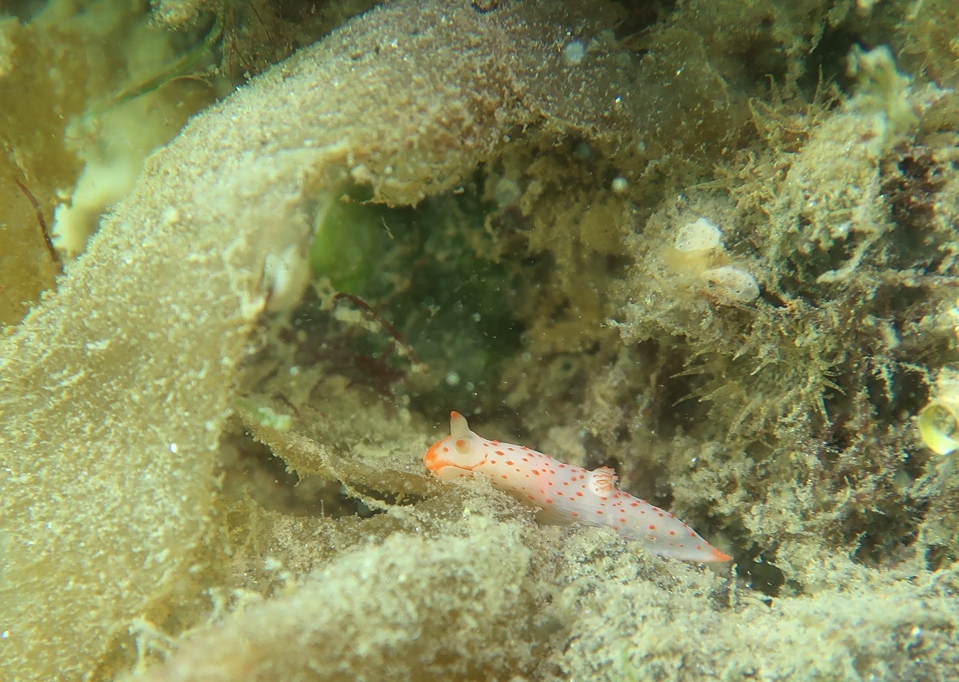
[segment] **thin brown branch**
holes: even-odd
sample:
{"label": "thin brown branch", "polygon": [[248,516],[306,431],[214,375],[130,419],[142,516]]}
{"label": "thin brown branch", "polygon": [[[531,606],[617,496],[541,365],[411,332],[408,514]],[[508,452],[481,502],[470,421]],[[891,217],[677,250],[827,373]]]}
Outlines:
{"label": "thin brown branch", "polygon": [[377,322],[383,326],[386,330],[397,342],[403,349],[415,366],[421,364],[415,353],[414,349],[408,344],[394,326],[361,298],[352,294],[342,292],[338,292],[334,297],[334,301],[338,301],[345,298],[362,309],[374,318]]}
{"label": "thin brown branch", "polygon": [[51,240],[46,222],[42,212],[40,203],[29,189],[19,178],[15,178],[15,182],[33,207],[35,211],[36,218],[40,228],[44,243],[52,261],[60,269],[62,269],[62,262],[53,245]]}

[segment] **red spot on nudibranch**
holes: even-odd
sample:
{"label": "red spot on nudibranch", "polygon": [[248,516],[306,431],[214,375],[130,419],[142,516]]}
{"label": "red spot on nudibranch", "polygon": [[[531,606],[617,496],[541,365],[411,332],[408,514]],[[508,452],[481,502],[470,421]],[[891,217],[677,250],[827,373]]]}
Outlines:
{"label": "red spot on nudibranch", "polygon": [[546,502],[546,503],[550,504],[554,501],[552,499],[548,499],[547,497]]}
{"label": "red spot on nudibranch", "polygon": [[560,465],[559,463],[559,468],[566,468],[566,465],[561,463]]}
{"label": "red spot on nudibranch", "polygon": [[703,548],[699,545],[697,545],[696,544],[695,549],[700,550]]}
{"label": "red spot on nudibranch", "polygon": [[576,494],[578,497],[582,497],[584,493],[577,491]]}
{"label": "red spot on nudibranch", "polygon": [[449,448],[445,446],[444,446],[442,450],[444,453],[449,452]]}
{"label": "red spot on nudibranch", "polygon": [[514,462],[508,460],[506,463],[507,466],[514,466]]}
{"label": "red spot on nudibranch", "polygon": [[664,517],[664,513],[663,512],[659,512],[658,515],[660,517]]}
{"label": "red spot on nudibranch", "polygon": [[496,449],[495,454],[502,456],[504,456],[504,452],[500,451],[501,450],[497,450]]}
{"label": "red spot on nudibranch", "polygon": [[504,479],[508,479],[508,476],[504,474],[500,476],[502,477],[500,478]]}
{"label": "red spot on nudibranch", "polygon": [[695,532],[691,531],[690,530],[689,535],[690,537],[694,537],[696,536]]}
{"label": "red spot on nudibranch", "polygon": [[540,471],[536,469],[533,469],[532,472],[535,475],[540,475]]}
{"label": "red spot on nudibranch", "polygon": [[655,530],[656,526],[651,524],[649,525],[649,529],[654,530]]}
{"label": "red spot on nudibranch", "polygon": [[671,531],[668,533],[672,536],[674,536],[676,534],[675,531]]}
{"label": "red spot on nudibranch", "polygon": [[604,512],[601,510],[596,510],[596,513],[602,515]]}
{"label": "red spot on nudibranch", "polygon": [[576,512],[571,512],[571,516],[576,517],[580,515]]}
{"label": "red spot on nudibranch", "polygon": [[626,523],[626,519],[625,518],[621,518],[620,521],[622,523]]}

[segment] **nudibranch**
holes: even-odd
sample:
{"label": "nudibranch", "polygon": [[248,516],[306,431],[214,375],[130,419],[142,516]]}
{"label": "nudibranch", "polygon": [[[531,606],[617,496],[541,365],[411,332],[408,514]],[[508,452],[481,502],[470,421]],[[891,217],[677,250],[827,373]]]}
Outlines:
{"label": "nudibranch", "polygon": [[628,539],[639,541],[652,552],[665,557],[698,562],[725,562],[732,558],[712,546],[687,525],[668,512],[619,490],[616,486],[617,477],[611,468],[600,467],[593,471],[559,462],[549,456],[522,446],[482,438],[470,430],[466,419],[454,410],[450,422],[450,435],[433,444],[424,456],[424,464],[438,479],[449,480],[483,474],[490,480],[493,486],[538,509],[537,519],[543,523],[562,524],[580,523],[587,525],[609,527]]}

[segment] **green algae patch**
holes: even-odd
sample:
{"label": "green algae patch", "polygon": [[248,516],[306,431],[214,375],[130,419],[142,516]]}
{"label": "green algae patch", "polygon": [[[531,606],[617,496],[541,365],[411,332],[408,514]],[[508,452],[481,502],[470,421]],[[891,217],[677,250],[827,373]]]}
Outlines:
{"label": "green algae patch", "polygon": [[353,202],[334,201],[318,221],[315,235],[310,247],[310,265],[315,276],[328,278],[337,291],[352,293],[358,292],[374,273],[386,246],[388,225],[385,229],[382,209]]}

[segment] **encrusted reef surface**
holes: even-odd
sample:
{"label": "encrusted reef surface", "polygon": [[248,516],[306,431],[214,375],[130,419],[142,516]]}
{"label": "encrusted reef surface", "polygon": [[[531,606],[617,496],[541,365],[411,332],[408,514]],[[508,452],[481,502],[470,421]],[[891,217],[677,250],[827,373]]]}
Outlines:
{"label": "encrusted reef surface", "polygon": [[[959,478],[955,458],[959,313],[959,99],[955,95],[959,22],[951,2],[699,2],[629,4],[497,1],[389,2],[356,17],[193,119],[169,145],[151,156],[135,186],[31,311],[0,338],[0,678],[14,680],[747,680],[941,680],[959,671]],[[660,559],[602,529],[538,526],[530,510],[479,480],[453,484],[430,479],[419,458],[444,429],[450,408],[462,411],[483,435],[526,444],[580,466],[614,466],[624,489],[677,513],[735,561],[717,569]],[[10,59],[23,59],[33,25],[0,23],[0,88]],[[4,140],[6,177],[28,176],[37,163],[26,135]],[[189,27],[206,3],[157,2],[156,21]]]}

